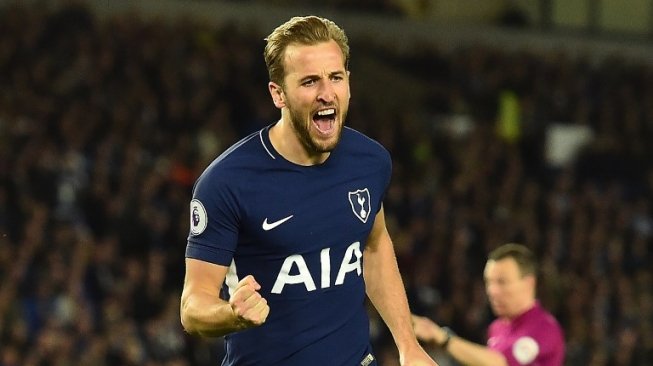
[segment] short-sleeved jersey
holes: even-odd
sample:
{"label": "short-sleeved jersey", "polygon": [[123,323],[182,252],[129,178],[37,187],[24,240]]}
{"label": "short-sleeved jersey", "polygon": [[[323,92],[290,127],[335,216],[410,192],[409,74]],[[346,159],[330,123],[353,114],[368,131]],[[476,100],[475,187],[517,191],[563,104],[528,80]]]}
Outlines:
{"label": "short-sleeved jersey", "polygon": [[534,306],[526,312],[513,320],[497,319],[490,324],[488,338],[488,347],[502,353],[510,366],[524,365],[539,366],[563,366],[565,355],[565,347],[563,331],[556,319],[537,302]]}
{"label": "short-sleeved jersey", "polygon": [[239,280],[251,273],[261,286],[260,294],[268,301],[270,312],[266,322],[261,326],[225,336],[226,354],[223,365],[375,365],[369,342],[369,323],[366,310],[362,254],[376,214],[380,209],[391,177],[391,160],[388,152],[378,143],[351,128],[344,127],[340,142],[324,163],[313,166],[299,166],[284,159],[273,147],[269,139],[269,126],[239,141],[212,162],[196,182],[191,203],[190,232],[185,256],[229,267],[221,294],[226,300]]}

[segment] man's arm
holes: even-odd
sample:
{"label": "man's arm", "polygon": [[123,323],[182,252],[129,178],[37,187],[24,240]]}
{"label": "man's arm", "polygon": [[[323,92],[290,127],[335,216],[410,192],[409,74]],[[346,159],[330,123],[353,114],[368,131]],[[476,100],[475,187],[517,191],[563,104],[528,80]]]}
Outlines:
{"label": "man's arm", "polygon": [[208,337],[216,337],[263,324],[269,312],[269,307],[266,300],[258,293],[260,286],[252,276],[247,276],[239,282],[233,294],[228,302],[220,298],[219,291],[225,279],[228,267],[218,265],[194,259],[187,258],[185,279],[181,298],[180,315],[182,325],[187,332]]}
{"label": "man's arm", "polygon": [[430,358],[418,343],[411,324],[410,312],[404,286],[399,272],[392,242],[386,227],[383,207],[376,216],[376,217],[364,251],[364,276],[366,284],[366,293],[390,330],[398,349],[401,365],[436,365],[434,361]]}
{"label": "man's arm", "polygon": [[504,356],[499,352],[493,350],[485,346],[471,342],[457,336],[450,335],[438,325],[426,317],[422,317],[413,315],[413,325],[417,336],[420,340],[444,347],[447,352],[457,361],[465,365],[472,366],[507,366],[508,364]]}

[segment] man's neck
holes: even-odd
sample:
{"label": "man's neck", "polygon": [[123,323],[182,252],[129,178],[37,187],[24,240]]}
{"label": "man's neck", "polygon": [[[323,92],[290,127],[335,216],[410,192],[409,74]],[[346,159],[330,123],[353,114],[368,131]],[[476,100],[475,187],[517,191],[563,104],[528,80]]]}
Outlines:
{"label": "man's neck", "polygon": [[287,160],[295,164],[303,166],[309,166],[321,164],[329,157],[330,153],[310,154],[308,152],[301,142],[290,120],[282,117],[269,131],[270,142],[278,153]]}
{"label": "man's neck", "polygon": [[534,308],[537,304],[537,300],[535,299],[531,299],[523,304],[513,316],[507,318],[507,320],[511,321],[517,318],[518,318],[530,310]]}

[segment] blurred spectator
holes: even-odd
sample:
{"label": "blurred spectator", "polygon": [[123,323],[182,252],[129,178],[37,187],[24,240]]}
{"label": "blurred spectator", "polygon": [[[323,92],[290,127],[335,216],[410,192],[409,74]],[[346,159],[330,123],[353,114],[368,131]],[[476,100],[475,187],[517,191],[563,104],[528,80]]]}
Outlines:
{"label": "blurred spectator", "polygon": [[522,244],[510,243],[499,246],[490,253],[484,269],[485,294],[496,318],[488,327],[487,343],[481,344],[474,343],[456,335],[452,331],[433,322],[430,318],[413,314],[413,324],[417,337],[433,347],[444,351],[454,359],[466,365],[506,365],[529,364],[560,366],[564,364],[565,356],[564,334],[557,320],[541,305],[536,293],[537,279],[539,272],[537,261],[532,251]]}

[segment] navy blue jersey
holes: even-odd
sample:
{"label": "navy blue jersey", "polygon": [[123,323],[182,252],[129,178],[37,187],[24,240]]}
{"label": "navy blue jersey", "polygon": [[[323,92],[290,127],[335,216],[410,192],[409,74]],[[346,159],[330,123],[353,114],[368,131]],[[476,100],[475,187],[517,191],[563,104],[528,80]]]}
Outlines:
{"label": "navy blue jersey", "polygon": [[226,335],[226,357],[222,365],[373,365],[369,339],[369,325],[365,304],[365,290],[362,254],[376,214],[380,209],[391,177],[391,160],[387,151],[379,144],[353,129],[344,127],[340,142],[323,164],[312,166],[299,166],[286,160],[274,150],[270,142],[268,127],[243,139],[221,155],[206,169],[195,184],[191,206],[191,228],[185,256],[230,267],[222,291],[225,300],[240,279],[252,274],[261,286],[260,294],[269,302],[270,314],[262,326]]}

